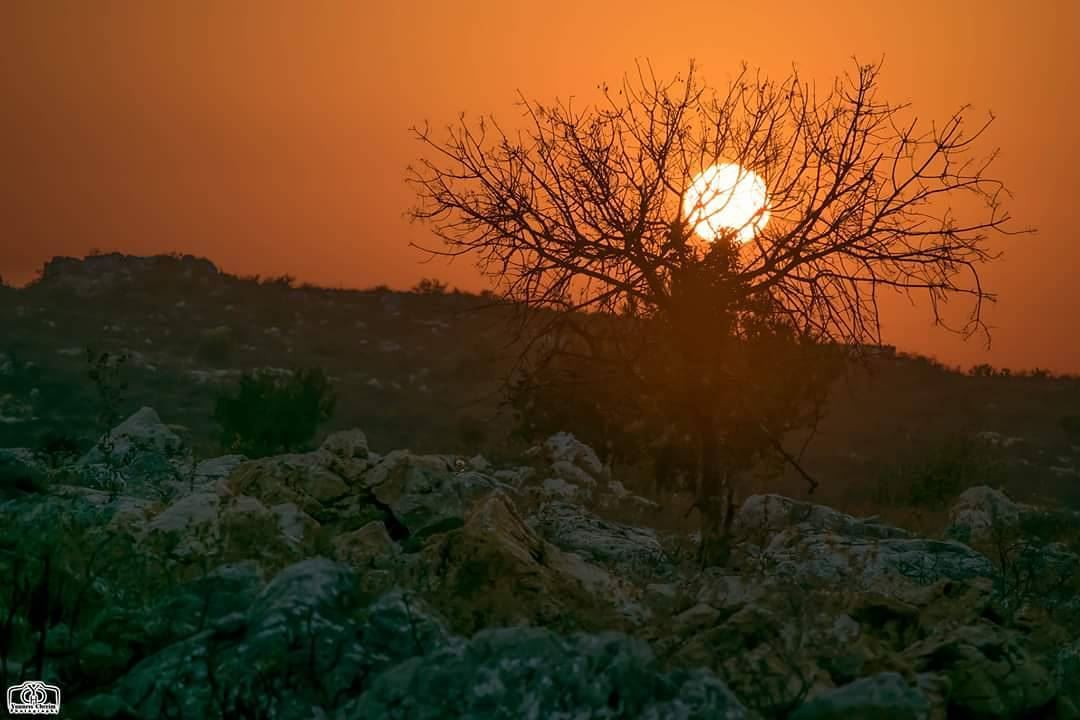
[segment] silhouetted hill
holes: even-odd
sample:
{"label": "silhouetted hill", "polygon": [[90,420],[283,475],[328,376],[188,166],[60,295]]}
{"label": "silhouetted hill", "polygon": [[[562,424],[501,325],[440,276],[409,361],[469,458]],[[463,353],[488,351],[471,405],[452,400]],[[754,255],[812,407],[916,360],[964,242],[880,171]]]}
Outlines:
{"label": "silhouetted hill", "polygon": [[[387,289],[345,290],[295,285],[290,278],[237,277],[220,271],[209,260],[181,255],[142,257],[108,254],[79,259],[58,257],[46,264],[41,279],[22,289],[3,289],[0,305],[0,447],[38,446],[47,433],[65,433],[88,445],[99,434],[98,401],[87,377],[87,350],[128,353],[121,413],[152,405],[199,453],[217,453],[217,428],[211,418],[214,397],[247,369],[321,367],[332,377],[339,396],[337,413],[324,430],[363,427],[374,447],[506,456],[522,450],[509,437],[510,420],[500,409],[501,381],[514,359],[506,308],[492,308],[490,298],[454,292],[398,292]],[[846,506],[874,503],[908,489],[891,487],[889,478],[931,458],[947,464],[960,445],[976,437],[999,459],[994,478],[1022,494],[1080,501],[1080,448],[1071,446],[1059,424],[1063,416],[1080,413],[1080,383],[1076,379],[1014,374],[1009,377],[967,375],[923,357],[884,353],[866,370],[856,370],[836,388],[827,419],[806,453],[806,466],[823,479],[822,498]],[[786,492],[800,493],[797,481],[788,477]]]}

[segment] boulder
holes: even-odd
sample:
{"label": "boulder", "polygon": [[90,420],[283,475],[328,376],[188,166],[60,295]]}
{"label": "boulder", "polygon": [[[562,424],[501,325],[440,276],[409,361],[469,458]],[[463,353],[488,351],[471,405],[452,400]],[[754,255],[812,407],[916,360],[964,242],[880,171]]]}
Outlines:
{"label": "boulder", "polygon": [[825,506],[800,501],[774,494],[749,496],[744,502],[733,519],[732,530],[739,537],[751,538],[760,543],[768,542],[773,536],[794,526],[810,528],[816,531],[828,531],[854,538],[906,538],[912,536],[908,531],[882,524],[874,518],[860,519]]}
{"label": "boulder", "polygon": [[841,687],[823,692],[802,705],[789,716],[789,720],[928,720],[932,705],[920,688],[910,686],[899,673],[885,672],[857,680]]}
{"label": "boulder", "polygon": [[605,469],[597,454],[592,448],[576,439],[572,433],[562,432],[551,436],[544,443],[543,448],[547,461],[554,465],[560,463],[575,467],[586,473],[593,478],[599,478],[605,474]]}
{"label": "boulder", "polygon": [[981,545],[992,541],[994,531],[1015,526],[1026,508],[1010,499],[1001,491],[985,486],[977,486],[966,489],[956,500],[949,511],[950,524],[946,531],[947,536],[972,545]]}
{"label": "boulder", "polygon": [[633,494],[620,482],[612,479],[600,488],[594,498],[596,507],[602,511],[614,513],[619,517],[634,522],[647,522],[650,516],[661,508],[659,504],[644,497]]}
{"label": "boulder", "polygon": [[87,486],[149,499],[168,500],[193,489],[198,479],[192,474],[195,466],[178,435],[162,421],[152,408],[143,407],[103,436],[94,447],[78,460],[73,469],[80,482]]}
{"label": "boulder", "polygon": [[564,551],[576,553],[587,559],[601,563],[646,568],[654,568],[665,560],[665,554],[654,530],[630,526],[604,520],[574,504],[563,502],[547,502],[540,507],[528,523],[543,537]]}
{"label": "boulder", "polygon": [[355,568],[380,568],[385,569],[393,564],[393,558],[400,552],[400,548],[391,538],[384,524],[378,521],[373,521],[358,529],[338,535],[332,540],[335,559]]}
{"label": "boulder", "polygon": [[110,431],[81,460],[81,464],[94,464],[107,462],[111,459],[106,457],[106,449],[111,450],[112,459],[117,460],[135,455],[155,455],[168,458],[181,452],[183,445],[182,440],[167,426],[163,423],[155,410],[149,407],[143,407]]}
{"label": "boulder", "polygon": [[318,524],[293,504],[280,504],[269,509],[257,499],[249,496],[223,496],[208,492],[198,492],[184,497],[172,504],[147,523],[141,539],[143,550],[192,568],[199,566],[208,559],[217,564],[247,560],[257,561],[261,567],[271,570],[283,567],[313,549]]}
{"label": "boulder", "polygon": [[257,498],[266,505],[276,505],[282,503],[292,503],[317,519],[328,506],[346,496],[350,491],[349,484],[329,466],[327,455],[317,452],[311,453],[281,455],[246,462],[238,466],[222,484],[223,492],[234,496],[245,495]]}
{"label": "boulder", "polygon": [[496,489],[499,485],[493,478],[471,471],[458,472],[452,458],[444,456],[426,456],[396,451],[389,454],[365,476],[365,481],[377,501],[388,509],[394,519],[406,529],[414,543],[428,535],[460,527],[467,510],[477,498]]}
{"label": "boulder", "polygon": [[544,467],[542,480],[530,489],[542,496],[581,500],[591,497],[601,479],[607,479],[608,474],[596,453],[587,445],[577,440],[572,434],[563,432],[553,435],[534,451],[541,455]]}
{"label": "boulder", "polygon": [[372,458],[365,434],[357,429],[336,432],[328,436],[320,447],[319,452],[324,456],[327,467],[340,476],[351,486],[362,482],[363,475],[370,466]]}
{"label": "boulder", "polygon": [[196,484],[201,487],[208,486],[215,486],[226,479],[242,464],[248,459],[242,455],[233,454],[204,460],[197,463],[194,469],[194,473]]}
{"label": "boulder", "polygon": [[740,548],[740,562],[763,570],[765,574],[799,582],[808,582],[818,585],[840,587],[853,591],[870,591],[902,599],[918,597],[921,588],[943,580],[961,581],[994,576],[994,568],[987,558],[962,543],[912,538],[879,538],[856,534],[852,536],[817,528],[808,523],[801,523],[774,535],[765,547],[747,546]]}
{"label": "boulder", "polygon": [[80,650],[77,662],[81,678],[97,680],[102,684],[118,679],[132,664],[132,660],[155,653],[215,625],[223,618],[246,610],[264,585],[263,572],[252,561],[221,566],[205,575],[166,591],[160,599],[149,606],[132,609],[111,605],[94,622],[88,645]]}
{"label": "boulder", "polygon": [[456,631],[469,633],[486,626],[509,624],[541,624],[563,627],[587,625],[602,626],[604,621],[612,621],[615,579],[607,572],[573,555],[566,554],[537,535],[521,517],[513,504],[503,492],[495,492],[476,504],[470,511],[462,527],[432,540],[424,549],[425,560],[421,573],[427,585],[426,597],[450,620]]}
{"label": "boulder", "polygon": [[285,568],[241,611],[221,616],[203,630],[162,649],[136,664],[117,682],[109,696],[96,696],[90,707],[125,709],[131,716],[193,718],[269,716],[289,720],[328,716],[346,698],[360,694],[374,675],[420,653],[437,651],[452,640],[420,601],[400,594],[386,596],[366,609],[357,602],[357,577],[346,567],[318,557]]}
{"label": "boulder", "polygon": [[8,501],[0,501],[0,517],[5,516],[16,518],[30,530],[54,526],[67,527],[66,523],[58,518],[64,518],[80,527],[104,527],[136,533],[151,517],[162,509],[162,503],[144,498],[106,492],[77,485],[53,484],[46,494],[20,495]]}
{"label": "boulder", "polygon": [[716,609],[733,611],[750,603],[762,600],[769,592],[771,588],[767,578],[756,578],[741,574],[726,572],[718,568],[706,568],[697,579],[696,598],[697,602],[706,604]]}
{"label": "boulder", "polygon": [[951,685],[949,696],[950,707],[968,717],[1005,718],[1030,716],[1034,713],[1046,710],[1057,694],[1058,687],[1052,667],[1048,667],[1030,648],[1020,633],[982,620],[974,624],[954,628],[937,633],[909,647],[904,653],[919,672],[933,672],[948,678]]}
{"label": "boulder", "polygon": [[339,711],[338,720],[357,717],[397,717],[418,720],[455,717],[476,719],[519,718],[637,718],[657,720],[668,718],[735,720],[754,717],[717,678],[700,670],[663,673],[646,643],[617,634],[579,635],[563,638],[543,628],[501,628],[484,630],[461,645],[418,656],[378,676],[368,691]]}

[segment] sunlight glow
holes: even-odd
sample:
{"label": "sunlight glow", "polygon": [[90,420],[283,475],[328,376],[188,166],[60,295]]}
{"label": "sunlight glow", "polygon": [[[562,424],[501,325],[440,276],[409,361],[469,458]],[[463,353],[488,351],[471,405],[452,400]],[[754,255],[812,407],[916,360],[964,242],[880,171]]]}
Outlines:
{"label": "sunlight glow", "polygon": [[733,163],[724,163],[711,166],[698,175],[684,194],[683,203],[683,212],[696,234],[703,239],[710,242],[725,234],[733,233],[739,242],[748,242],[765,227],[769,220],[767,187],[762,178],[753,172]]}

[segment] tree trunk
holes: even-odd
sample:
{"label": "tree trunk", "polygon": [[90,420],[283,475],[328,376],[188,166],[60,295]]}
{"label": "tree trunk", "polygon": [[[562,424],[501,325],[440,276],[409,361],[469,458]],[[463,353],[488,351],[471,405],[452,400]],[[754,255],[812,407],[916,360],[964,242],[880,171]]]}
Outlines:
{"label": "tree trunk", "polygon": [[699,551],[699,559],[703,567],[713,565],[724,565],[730,556],[729,529],[734,510],[733,501],[733,490],[730,483],[729,470],[724,464],[718,437],[711,416],[699,422],[699,462],[697,481],[696,503],[699,509],[701,520],[701,537]]}

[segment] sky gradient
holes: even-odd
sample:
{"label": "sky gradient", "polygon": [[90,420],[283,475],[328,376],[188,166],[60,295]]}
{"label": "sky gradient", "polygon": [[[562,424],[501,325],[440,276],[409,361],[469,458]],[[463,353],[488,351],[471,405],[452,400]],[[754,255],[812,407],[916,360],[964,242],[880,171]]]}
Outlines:
{"label": "sky gradient", "polygon": [[885,319],[886,340],[957,365],[979,362],[1080,372],[1080,284],[1072,277],[1080,262],[1072,214],[1080,181],[1080,83],[1071,77],[1080,60],[1075,42],[1080,2],[828,2],[717,3],[674,0],[646,4],[553,0],[542,4],[484,0],[385,2],[190,0],[121,1],[16,0],[0,4],[0,155],[0,276],[23,283],[53,254],[83,255],[95,248],[142,254],[179,251],[207,256],[231,273],[292,274],[301,280],[343,287],[410,286],[423,276],[437,276],[469,290],[484,286],[468,262],[426,264],[408,242],[428,240],[429,230],[404,219],[412,200],[404,169],[423,149],[407,132],[412,123],[446,124],[462,111],[515,118],[515,91],[546,101],[558,96],[591,97],[600,81],[617,81],[637,58],[649,58],[664,77],[697,60],[707,83],[723,86],[744,60],[778,77],[796,63],[804,76],[824,82],[851,67],[851,58],[885,61],[881,96],[895,103],[911,102],[921,117],[944,119],[964,103],[998,115],[984,148],[1002,147],[995,173],[1016,195],[1009,208],[1019,224],[1037,226],[1039,233],[995,242],[1005,257],[984,271],[985,284],[1001,298],[986,316],[994,329],[992,350],[931,328],[928,308],[891,305]]}

